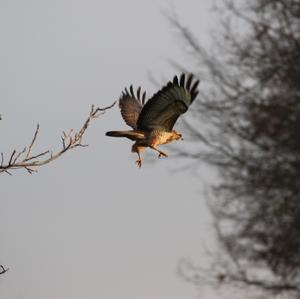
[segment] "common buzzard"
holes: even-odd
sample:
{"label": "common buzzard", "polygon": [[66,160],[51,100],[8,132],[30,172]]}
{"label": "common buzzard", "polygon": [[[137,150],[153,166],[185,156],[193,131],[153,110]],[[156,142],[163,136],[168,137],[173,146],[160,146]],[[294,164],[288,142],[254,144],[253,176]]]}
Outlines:
{"label": "common buzzard", "polygon": [[180,115],[186,112],[195,99],[198,93],[198,88],[199,81],[194,79],[193,75],[182,74],[179,79],[177,76],[159,91],[156,93],[145,103],[146,93],[141,93],[141,87],[137,88],[136,95],[131,84],[129,91],[125,88],[119,100],[119,105],[123,119],[133,130],[123,131],[110,131],[106,133],[107,136],[118,137],[125,137],[136,142],[132,145],[132,152],[136,152],[138,156],[137,164],[140,168],[142,164],[141,152],[146,148],[149,147],[159,153],[159,157],[163,156],[167,157],[167,154],[157,148],[158,145],[170,143],[174,140],[182,139],[182,135],[173,129],[174,124]]}

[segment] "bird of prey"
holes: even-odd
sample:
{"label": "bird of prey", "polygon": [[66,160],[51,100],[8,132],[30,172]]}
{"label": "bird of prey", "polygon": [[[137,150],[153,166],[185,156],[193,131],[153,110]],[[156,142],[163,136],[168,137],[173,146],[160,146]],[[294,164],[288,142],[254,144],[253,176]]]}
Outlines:
{"label": "bird of prey", "polygon": [[199,81],[194,79],[193,74],[187,75],[183,73],[179,79],[176,75],[173,80],[169,82],[160,90],[156,93],[145,103],[146,92],[141,93],[141,87],[138,88],[135,94],[132,84],[129,89],[125,88],[120,97],[119,104],[121,114],[124,120],[133,130],[121,131],[112,131],[106,132],[106,136],[119,137],[125,137],[136,142],[132,145],[132,152],[136,152],[138,156],[137,164],[140,168],[142,164],[141,152],[148,147],[158,152],[160,157],[168,155],[156,147],[161,144],[166,144],[176,140],[182,139],[182,135],[172,128],[180,115],[186,112],[195,99],[198,93],[198,88]]}

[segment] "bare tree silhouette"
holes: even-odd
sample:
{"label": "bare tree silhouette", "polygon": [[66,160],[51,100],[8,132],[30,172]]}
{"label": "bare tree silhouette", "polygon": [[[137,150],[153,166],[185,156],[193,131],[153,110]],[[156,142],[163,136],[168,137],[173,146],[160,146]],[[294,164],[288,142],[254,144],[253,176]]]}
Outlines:
{"label": "bare tree silhouette", "polygon": [[300,0],[266,0],[238,1],[226,0],[221,10],[222,26],[222,33],[218,34],[211,51],[207,51],[197,42],[197,38],[175,17],[168,17],[180,34],[189,53],[197,66],[202,65],[199,71],[202,82],[202,93],[195,102],[193,117],[183,123],[194,139],[193,145],[183,150],[178,149],[179,154],[196,166],[203,161],[217,168],[219,176],[211,190],[210,208],[215,218],[216,229],[221,248],[221,254],[210,269],[203,269],[185,261],[180,264],[180,273],[187,279],[197,284],[206,279],[209,284],[227,284],[255,289],[270,294],[285,294],[290,298],[300,298],[300,116]]}

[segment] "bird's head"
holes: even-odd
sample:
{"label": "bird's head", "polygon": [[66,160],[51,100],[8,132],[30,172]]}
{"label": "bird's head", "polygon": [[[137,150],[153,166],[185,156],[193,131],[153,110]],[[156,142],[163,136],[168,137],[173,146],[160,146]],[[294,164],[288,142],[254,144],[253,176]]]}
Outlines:
{"label": "bird's head", "polygon": [[174,140],[183,140],[182,134],[174,130],[173,131],[173,136]]}

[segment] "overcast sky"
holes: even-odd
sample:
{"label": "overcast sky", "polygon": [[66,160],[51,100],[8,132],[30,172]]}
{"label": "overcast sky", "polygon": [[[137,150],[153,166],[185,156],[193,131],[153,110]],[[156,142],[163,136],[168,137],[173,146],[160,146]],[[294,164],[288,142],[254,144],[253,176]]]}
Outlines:
{"label": "overcast sky", "polygon": [[[193,173],[176,170],[179,162],[173,157],[172,147],[164,146],[170,157],[157,162],[157,154],[150,151],[141,170],[135,166],[136,156],[130,152],[131,142],[125,139],[114,139],[103,136],[107,130],[127,129],[121,118],[118,107],[114,108],[92,123],[85,137],[88,148],[78,148],[39,170],[38,174],[30,175],[23,171],[16,171],[13,176],[1,174],[0,221],[0,263],[11,269],[0,278],[0,299],[118,299],[149,299],[216,298],[204,289],[200,291],[182,280],[176,273],[178,259],[185,257],[201,264],[205,263],[203,244],[209,247],[213,239],[213,230],[203,194],[201,181],[209,180],[209,174],[204,167],[197,178]],[[157,88],[149,81],[148,73],[163,84],[163,78],[171,79],[177,71],[166,61],[171,58],[195,69],[185,55],[179,37],[163,15],[163,11],[175,10],[182,23],[193,29],[202,44],[208,44],[213,21],[210,10],[211,0],[168,1],[154,0],[105,1],[101,0],[0,0],[0,95],[2,119],[0,123],[1,151],[8,154],[14,149],[21,149],[30,142],[37,123],[41,126],[36,152],[48,149],[59,150],[61,131],[80,127],[87,116],[91,105],[106,106],[117,100],[123,88],[131,84],[140,85],[151,95]]]}

